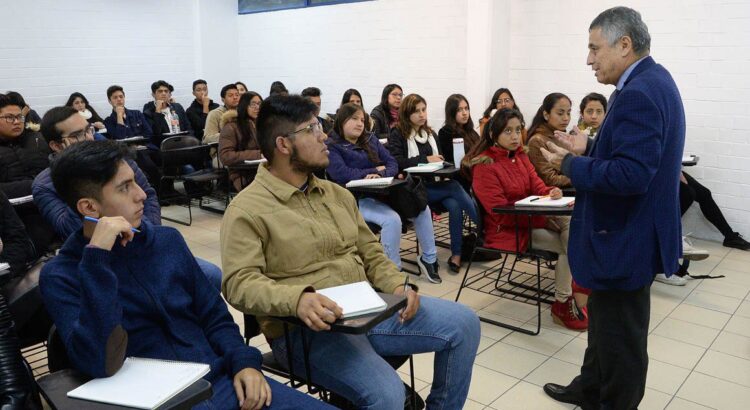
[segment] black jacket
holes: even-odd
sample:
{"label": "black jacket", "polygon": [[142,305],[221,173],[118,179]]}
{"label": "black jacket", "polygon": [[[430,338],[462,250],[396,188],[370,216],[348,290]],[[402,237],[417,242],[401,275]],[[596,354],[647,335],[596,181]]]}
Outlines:
{"label": "black jacket", "polygon": [[389,120],[390,113],[385,111],[381,105],[377,105],[372,111],[370,115],[373,120],[373,127],[372,132],[377,135],[378,139],[388,138],[390,133]]}
{"label": "black jacket", "polygon": [[[440,152],[434,153],[430,144],[428,143],[423,144],[417,143],[417,146],[419,150],[419,155],[414,157],[408,157],[408,144],[406,140],[402,135],[398,128],[394,127],[390,132],[388,138],[388,143],[387,147],[391,154],[397,161],[399,166],[399,170],[415,166],[421,163],[428,163],[427,157],[431,155],[436,155],[441,154]],[[435,133],[433,132],[433,138],[437,139]],[[439,152],[440,147],[436,144]]]}
{"label": "black jacket", "polygon": [[31,187],[33,179],[42,171],[48,167],[50,150],[47,143],[39,132],[25,130],[17,139],[6,139],[0,138],[0,190],[9,198],[14,198],[26,196],[32,193]]}
{"label": "black jacket", "polygon": [[[186,111],[189,120],[195,136],[200,140],[202,140],[204,132],[205,124],[208,113],[203,113],[203,105],[196,100],[193,101]],[[219,107],[220,105],[210,100],[209,107],[209,112],[214,109]]]}
{"label": "black jacket", "polygon": [[[149,122],[151,126],[153,134],[152,138],[152,142],[156,147],[160,147],[161,143],[165,138],[164,134],[169,134],[171,131],[165,119],[165,115],[160,112],[155,112],[155,103],[151,101],[143,106],[143,113]],[[179,119],[181,133],[186,131],[193,135],[193,130],[183,107],[178,103],[170,103],[169,108],[175,112]]]}
{"label": "black jacket", "polygon": [[2,251],[0,251],[0,262],[8,263],[11,267],[10,270],[13,275],[25,272],[27,264],[31,262],[35,256],[34,248],[23,224],[5,195],[0,191],[0,240],[2,240]]}

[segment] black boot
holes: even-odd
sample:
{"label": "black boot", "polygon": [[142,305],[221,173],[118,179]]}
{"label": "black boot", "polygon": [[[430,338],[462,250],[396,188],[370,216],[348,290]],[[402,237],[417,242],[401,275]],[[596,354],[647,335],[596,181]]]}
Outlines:
{"label": "black boot", "polygon": [[734,232],[730,235],[726,236],[723,242],[723,246],[743,250],[750,250],[750,242],[746,241],[738,232]]}

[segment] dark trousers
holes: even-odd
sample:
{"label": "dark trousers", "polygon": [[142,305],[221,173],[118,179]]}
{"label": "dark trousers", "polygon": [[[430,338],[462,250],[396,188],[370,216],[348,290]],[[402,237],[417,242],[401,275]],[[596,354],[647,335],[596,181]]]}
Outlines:
{"label": "dark trousers", "polygon": [[688,174],[683,171],[687,184],[681,182],[679,191],[681,211],[683,215],[694,201],[698,202],[701,211],[709,222],[711,222],[725,237],[733,235],[733,231],[726,220],[717,204],[713,199],[710,190],[701,184]]}
{"label": "dark trousers", "polygon": [[588,305],[589,318],[588,343],[580,375],[573,382],[574,387],[580,388],[585,398],[583,409],[631,410],[637,408],[644,395],[648,364],[647,343],[650,314],[650,285],[634,291],[621,291],[617,290],[601,291],[593,290],[589,298]]}

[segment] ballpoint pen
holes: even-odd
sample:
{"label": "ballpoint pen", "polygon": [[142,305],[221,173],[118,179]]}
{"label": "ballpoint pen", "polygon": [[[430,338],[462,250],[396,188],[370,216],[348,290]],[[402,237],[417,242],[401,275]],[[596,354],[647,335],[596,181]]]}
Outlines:
{"label": "ballpoint pen", "polygon": [[[99,219],[93,217],[87,216],[85,216],[84,219],[91,222],[98,223],[99,221]],[[131,231],[135,233],[140,233],[141,231],[135,228],[132,228],[131,226]]]}

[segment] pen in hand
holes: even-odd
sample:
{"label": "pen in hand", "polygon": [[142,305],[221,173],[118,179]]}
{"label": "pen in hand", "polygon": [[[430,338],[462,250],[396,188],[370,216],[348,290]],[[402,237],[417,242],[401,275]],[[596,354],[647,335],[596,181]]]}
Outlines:
{"label": "pen in hand", "polygon": [[[87,216],[85,216],[84,219],[85,220],[96,223],[100,222],[99,221],[98,219],[93,217]],[[131,231],[134,233],[140,233],[141,231],[135,228],[132,228],[131,226]]]}
{"label": "pen in hand", "polygon": [[540,196],[536,198],[531,199],[529,202],[534,202],[541,199],[548,198],[551,196],[549,195],[543,195],[545,196]]}

